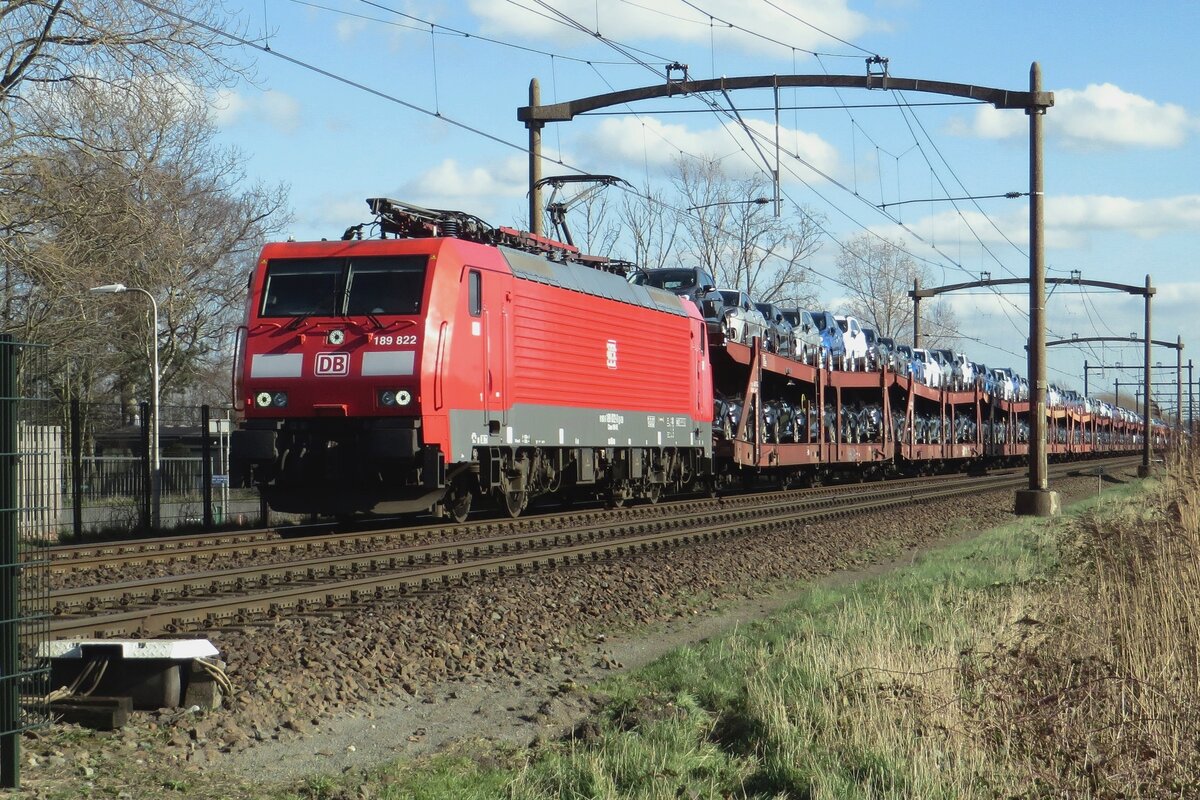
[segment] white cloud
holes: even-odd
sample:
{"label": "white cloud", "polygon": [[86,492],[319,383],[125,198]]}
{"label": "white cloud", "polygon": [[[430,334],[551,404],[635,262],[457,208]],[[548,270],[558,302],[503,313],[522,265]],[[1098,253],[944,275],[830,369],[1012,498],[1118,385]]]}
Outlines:
{"label": "white cloud", "polygon": [[987,139],[1004,139],[1027,135],[1028,129],[1027,116],[1013,110],[999,110],[989,105],[981,105],[976,109],[974,117],[968,121],[958,117],[952,118],[948,126],[949,134],[960,136],[972,136]]}
{"label": "white cloud", "polygon": [[[1045,240],[1047,248],[1087,248],[1091,233],[1116,232],[1148,239],[1175,232],[1200,231],[1200,194],[1143,200],[1101,195],[1047,196],[1045,204]],[[906,224],[924,239],[940,243],[949,241],[974,242],[976,235],[987,245],[1005,243],[1005,237],[1023,248],[1028,242],[1028,206],[1024,204],[985,215],[964,205],[961,217],[953,210],[943,211]],[[887,230],[880,228],[881,235],[888,235]]]}
{"label": "white cloud", "polygon": [[313,198],[313,202],[301,204],[301,208],[307,210],[300,213],[295,221],[298,229],[316,233],[303,235],[318,238],[324,237],[331,239],[340,236],[347,227],[362,222],[370,222],[371,216],[364,197],[355,197],[349,193],[330,197]]}
{"label": "white cloud", "polygon": [[[1156,319],[1154,324],[1161,330],[1170,332],[1175,331],[1186,334],[1189,330],[1195,332],[1195,317],[1197,300],[1200,296],[1200,282],[1178,282],[1156,285],[1156,294],[1153,301]],[[1169,323],[1163,327],[1159,313],[1176,314],[1181,324],[1173,328]],[[1194,352],[1200,342],[1185,342],[1185,346]],[[1153,338],[1164,338],[1156,334]]]}
{"label": "white cloud", "polygon": [[1174,197],[1144,200],[1098,195],[1052,197],[1047,199],[1046,210],[1047,222],[1057,228],[1072,231],[1089,231],[1118,230],[1143,238],[1150,238],[1182,230],[1200,231],[1200,195],[1183,195]]}
{"label": "white cloud", "polygon": [[[680,153],[721,161],[726,171],[736,178],[762,171],[764,166],[746,134],[736,122],[729,122],[720,127],[695,131],[683,125],[665,123],[653,118],[606,118],[593,132],[585,134],[580,144],[593,164],[608,164],[599,171],[611,171],[613,162],[642,169],[645,164],[656,170],[666,170]],[[826,174],[834,174],[839,166],[837,150],[818,135],[781,127],[780,139],[785,159],[788,152],[796,152],[801,158]],[[746,125],[756,133],[759,146],[772,155],[774,136],[774,126],[764,121],[749,119]],[[808,170],[796,167],[802,175]],[[816,177],[808,173],[806,180]]]}
{"label": "white cloud", "polygon": [[259,113],[261,118],[282,132],[291,133],[297,130],[300,124],[300,105],[294,98],[287,94],[273,90],[269,90],[263,93]]}
{"label": "white cloud", "polygon": [[211,104],[217,125],[221,127],[227,127],[236,123],[246,109],[246,102],[240,94],[231,90],[223,89],[216,92]]}
{"label": "white cloud", "polygon": [[527,191],[527,160],[520,155],[484,166],[471,166],[449,158],[402,184],[393,197],[433,208],[459,209],[486,219],[509,207],[511,200],[524,197]]}
{"label": "white cloud", "polygon": [[344,43],[349,42],[356,38],[359,33],[367,28],[367,21],[363,19],[354,18],[352,19],[342,19],[337,22],[335,26],[336,37],[339,41]]}
{"label": "white cloud", "polygon": [[[1195,123],[1181,106],[1168,103],[1162,104],[1125,91],[1110,83],[1088,85],[1084,90],[1055,90],[1055,106],[1048,110],[1045,119],[1047,136],[1052,137],[1075,149],[1111,149],[1133,147],[1170,148],[1181,146]],[[971,120],[953,119],[949,128],[952,134],[994,139],[1002,139],[1028,136],[1027,116],[1011,110],[998,110],[990,106],[980,106]]]}
{"label": "white cloud", "polygon": [[[851,41],[868,31],[884,29],[882,25],[849,8],[846,0],[774,0],[780,11],[765,3],[747,3],[742,0],[707,0],[703,13],[681,2],[655,3],[651,1],[596,5],[595,0],[554,0],[553,5],[562,15],[608,38],[626,41],[656,39],[707,45],[714,39],[716,44],[759,53],[771,45],[762,39],[711,21],[708,15],[735,23],[745,29],[765,33],[775,40],[786,43],[786,48],[813,49],[831,47],[831,38],[817,29]],[[505,0],[471,0],[468,7],[481,19],[481,29],[490,34],[503,34],[562,40],[569,27],[562,24],[563,18],[551,12],[536,12]],[[592,35],[581,33],[579,41],[592,40]]]}
{"label": "white cloud", "polygon": [[270,90],[249,96],[229,90],[220,90],[213,97],[211,103],[216,123],[221,127],[230,127],[244,120],[251,120],[268,124],[283,133],[293,133],[299,128],[301,119],[301,107],[297,100],[286,93]]}

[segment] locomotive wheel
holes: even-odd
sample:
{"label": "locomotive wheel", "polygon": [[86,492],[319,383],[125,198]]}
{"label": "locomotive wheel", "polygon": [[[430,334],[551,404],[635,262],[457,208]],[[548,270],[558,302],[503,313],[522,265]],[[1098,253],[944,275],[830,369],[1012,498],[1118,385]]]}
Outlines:
{"label": "locomotive wheel", "polygon": [[503,493],[506,513],[512,518],[517,518],[526,507],[528,500],[527,492],[523,491],[511,491]]}

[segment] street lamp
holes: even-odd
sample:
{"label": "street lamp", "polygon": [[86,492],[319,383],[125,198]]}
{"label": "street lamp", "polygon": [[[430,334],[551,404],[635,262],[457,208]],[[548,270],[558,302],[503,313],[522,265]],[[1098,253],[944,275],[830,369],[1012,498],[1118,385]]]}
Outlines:
{"label": "street lamp", "polygon": [[[772,200],[765,197],[758,197],[753,199],[743,200],[733,200],[721,201],[689,207],[686,211],[696,211],[707,208],[719,206],[740,205],[763,205],[770,204]],[[751,285],[751,271],[747,263],[746,272],[746,288],[747,294],[750,294]],[[749,249],[744,247],[744,254]]]}
{"label": "street lamp", "polygon": [[975,200],[1000,198],[1015,199],[1020,197],[1029,196],[1029,192],[1008,191],[1004,193],[998,194],[935,198],[915,199],[896,201],[889,203],[876,204],[876,208],[885,209],[890,206],[914,203],[927,203],[949,201]]}
{"label": "street lamp", "polygon": [[694,211],[717,206],[734,205],[765,205],[771,203],[771,199],[764,197],[759,197],[747,200],[742,200],[720,201],[696,206],[688,207],[686,211]]}
{"label": "street lamp", "polygon": [[99,294],[137,292],[145,295],[150,301],[153,315],[151,332],[152,354],[152,374],[151,439],[150,444],[152,468],[151,477],[152,507],[151,526],[156,529],[160,527],[161,517],[161,466],[159,442],[159,366],[158,343],[158,307],[154,296],[147,290],[135,287],[127,287],[123,284],[117,283],[90,288],[90,292]]}

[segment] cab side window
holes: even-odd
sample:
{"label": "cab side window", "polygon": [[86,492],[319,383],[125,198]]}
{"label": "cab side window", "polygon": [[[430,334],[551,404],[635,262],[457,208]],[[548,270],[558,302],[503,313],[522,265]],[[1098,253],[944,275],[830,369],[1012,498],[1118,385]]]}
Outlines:
{"label": "cab side window", "polygon": [[469,314],[473,317],[480,317],[482,310],[482,280],[481,273],[476,270],[470,270],[468,274],[468,298]]}

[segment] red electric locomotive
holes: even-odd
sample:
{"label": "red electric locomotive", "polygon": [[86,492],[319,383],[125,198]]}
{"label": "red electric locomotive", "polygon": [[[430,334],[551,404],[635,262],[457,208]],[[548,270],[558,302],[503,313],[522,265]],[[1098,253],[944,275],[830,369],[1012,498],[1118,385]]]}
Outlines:
{"label": "red electric locomotive", "polygon": [[713,401],[704,322],[693,303],[657,289],[632,285],[598,260],[581,257],[575,248],[508,229],[493,229],[470,215],[424,209],[385,199],[371,199],[380,239],[356,239],[352,228],[342,241],[273,243],[264,248],[250,281],[245,323],[239,332],[235,398],[245,419],[232,440],[231,465],[243,483],[257,485],[271,508],[289,512],[339,514],[430,510],[462,520],[476,498],[493,498],[512,515],[519,514],[533,496],[595,494],[617,503],[684,487],[711,474]]}

